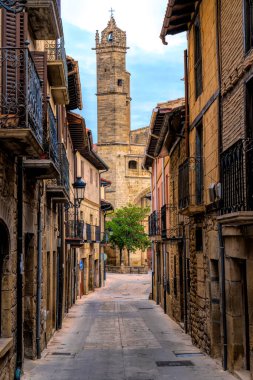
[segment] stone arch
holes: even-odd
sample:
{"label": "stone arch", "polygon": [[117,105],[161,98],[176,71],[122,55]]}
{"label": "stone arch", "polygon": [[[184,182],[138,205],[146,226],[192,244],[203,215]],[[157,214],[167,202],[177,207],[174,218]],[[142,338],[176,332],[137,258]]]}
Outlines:
{"label": "stone arch", "polygon": [[146,188],[140,192],[134,200],[134,204],[138,204],[144,196],[145,197],[148,193],[149,195],[151,191],[150,186]]}
{"label": "stone arch", "polygon": [[7,226],[1,218],[0,221],[0,337],[6,337],[10,336],[10,332],[6,324],[6,320],[8,319],[10,311],[9,305],[10,303],[10,288],[8,279],[9,269],[10,242],[10,236],[9,231]]}

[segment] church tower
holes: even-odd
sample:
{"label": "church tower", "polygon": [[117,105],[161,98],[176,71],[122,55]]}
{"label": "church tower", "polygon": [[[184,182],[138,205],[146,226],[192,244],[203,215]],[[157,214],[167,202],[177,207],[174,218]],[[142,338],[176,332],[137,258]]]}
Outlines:
{"label": "church tower", "polygon": [[101,33],[101,39],[98,30],[96,33],[96,42],[97,70],[97,106],[98,128],[98,145],[109,144],[119,144],[128,145],[130,141],[130,104],[131,100],[130,95],[130,75],[126,70],[126,54],[127,50],[126,41],[126,33],[118,28],[112,14],[107,26]]}

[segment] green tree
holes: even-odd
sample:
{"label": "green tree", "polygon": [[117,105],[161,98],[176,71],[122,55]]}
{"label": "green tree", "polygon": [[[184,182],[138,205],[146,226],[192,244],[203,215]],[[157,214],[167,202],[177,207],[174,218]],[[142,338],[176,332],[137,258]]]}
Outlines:
{"label": "green tree", "polygon": [[122,264],[122,260],[123,250],[126,249],[128,253],[128,264],[130,264],[130,252],[139,249],[143,250],[150,246],[150,242],[148,237],[144,229],[143,221],[149,212],[149,208],[143,208],[133,205],[129,205],[122,208],[116,210],[112,216],[111,220],[107,222],[106,227],[109,232],[109,242],[114,248],[117,247],[120,252],[120,265]]}

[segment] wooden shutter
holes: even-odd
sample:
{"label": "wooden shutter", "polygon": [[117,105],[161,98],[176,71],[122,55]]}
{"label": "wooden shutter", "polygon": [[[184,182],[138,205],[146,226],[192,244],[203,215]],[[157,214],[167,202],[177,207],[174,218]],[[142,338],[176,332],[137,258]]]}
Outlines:
{"label": "wooden shutter", "polygon": [[[1,53],[2,83],[2,90],[1,88],[3,102],[1,105],[1,113],[6,114],[10,114],[17,115],[17,103],[21,101],[20,94],[23,94],[24,87],[24,65],[20,64],[24,61],[24,55],[19,50],[13,48],[19,48],[24,46],[24,43],[27,37],[27,14],[23,13],[17,15],[2,9],[2,47],[7,49],[2,49]],[[10,108],[10,100],[15,104]],[[16,65],[12,63],[16,61]],[[15,99],[15,102],[12,101]]]}

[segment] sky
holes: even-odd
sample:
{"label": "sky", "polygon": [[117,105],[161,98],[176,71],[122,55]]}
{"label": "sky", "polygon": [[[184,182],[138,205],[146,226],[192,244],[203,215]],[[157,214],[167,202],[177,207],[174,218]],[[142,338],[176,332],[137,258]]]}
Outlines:
{"label": "sky", "polygon": [[91,49],[95,47],[95,33],[97,29],[100,33],[106,27],[111,15],[109,9],[115,10],[114,17],[119,28],[127,32],[127,44],[130,48],[127,54],[127,69],[131,74],[131,95],[132,99],[131,110],[131,129],[141,128],[149,125],[152,112],[157,103],[178,98],[184,95],[184,83],[182,79],[184,75],[183,60],[183,53],[186,46],[186,37],[184,33],[174,36],[167,36],[168,46],[163,45],[159,37],[161,30],[168,0],[62,0],[62,14],[64,30],[66,51],[68,55],[79,61],[79,67],[81,79],[84,108],[81,112],[86,121],[86,126],[92,130],[95,143],[97,139],[97,109],[96,88],[96,52]]}

